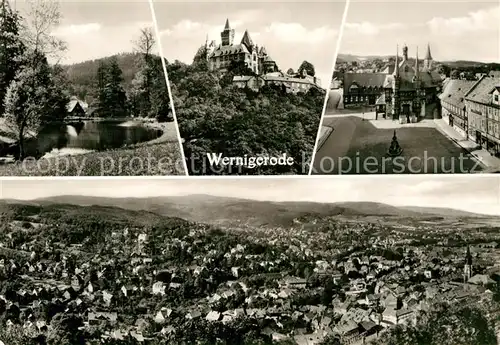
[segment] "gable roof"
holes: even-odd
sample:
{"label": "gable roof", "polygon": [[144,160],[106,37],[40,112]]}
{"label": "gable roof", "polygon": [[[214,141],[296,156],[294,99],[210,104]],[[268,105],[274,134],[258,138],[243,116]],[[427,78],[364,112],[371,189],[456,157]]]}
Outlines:
{"label": "gable roof", "polygon": [[88,108],[87,102],[86,104],[85,102],[78,100],[70,100],[66,106],[66,108],[68,112],[72,112],[78,104],[84,111]]}
{"label": "gable roof", "polygon": [[467,100],[489,105],[492,104],[492,98],[491,94],[497,86],[500,86],[500,77],[497,78],[493,77],[483,76],[469,91],[465,96],[466,101]]}
{"label": "gable roof", "polygon": [[242,53],[245,53],[249,54],[249,52],[246,46],[242,44],[237,44],[228,46],[219,45],[210,55],[209,58],[226,55],[230,55]]}
{"label": "gable roof", "polygon": [[344,73],[344,91],[348,91],[351,85],[355,84],[361,87],[383,87],[385,79],[387,75],[383,73]]}
{"label": "gable roof", "polygon": [[500,78],[500,71],[496,70],[493,70],[489,72],[489,76],[491,77]]}
{"label": "gable roof", "polygon": [[464,80],[458,80],[452,79],[447,82],[442,93],[439,97],[442,101],[460,108],[461,110],[465,105],[465,96],[470,89],[476,84],[476,81]]}

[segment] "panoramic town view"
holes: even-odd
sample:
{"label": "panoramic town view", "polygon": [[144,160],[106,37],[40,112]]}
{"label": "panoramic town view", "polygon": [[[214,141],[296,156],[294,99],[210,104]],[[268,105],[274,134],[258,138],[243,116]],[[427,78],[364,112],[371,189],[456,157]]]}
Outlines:
{"label": "panoramic town view", "polygon": [[420,177],[381,179],[375,185],[370,178],[323,179],[183,180],[134,180],[132,188],[122,189],[123,180],[88,180],[72,181],[44,180],[4,181],[0,211],[0,341],[8,345],[42,344],[423,344],[429,345],[496,344],[500,317],[499,252],[500,215],[498,205],[498,177],[444,179],[436,175],[432,178]]}
{"label": "panoramic town view", "polygon": [[[350,5],[322,126],[312,174],[476,173],[500,171],[500,83],[499,34],[500,6],[492,2],[457,2],[446,3],[392,2],[386,11],[376,11],[382,3],[353,1]],[[412,10],[416,15],[407,17]]]}
{"label": "panoramic town view", "polygon": [[168,78],[172,86],[172,94],[189,175],[235,175],[308,174],[325,98],[325,89],[329,84],[333,62],[336,39],[345,5],[345,1],[331,2],[318,2],[311,6],[305,2],[242,2],[231,1],[203,3],[158,2],[154,5],[165,58],[169,61]]}
{"label": "panoramic town view", "polygon": [[185,174],[177,131],[172,114],[165,76],[152,24],[150,7],[147,2],[72,2],[49,0],[8,1],[2,0],[0,4],[0,39],[2,43],[0,53],[1,64],[0,77],[0,176],[123,175],[174,175]]}

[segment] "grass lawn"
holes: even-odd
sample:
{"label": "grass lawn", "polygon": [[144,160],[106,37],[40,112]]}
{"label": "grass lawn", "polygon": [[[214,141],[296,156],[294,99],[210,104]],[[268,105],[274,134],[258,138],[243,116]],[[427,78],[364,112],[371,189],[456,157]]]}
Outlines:
{"label": "grass lawn", "polygon": [[386,154],[391,142],[394,129],[379,129],[375,127],[368,121],[362,121],[360,117],[349,116],[347,117],[331,118],[325,119],[324,125],[329,125],[333,127],[333,131],[316,155],[313,170],[313,174],[354,174],[441,173],[460,173],[479,172],[483,169],[467,151],[457,146],[435,128],[415,127],[400,128],[396,130],[398,141],[403,150],[402,155],[395,159],[389,159]]}
{"label": "grass lawn", "polygon": [[0,165],[0,176],[143,176],[148,175],[152,176],[165,175],[184,175],[183,159],[181,153],[176,131],[175,124],[171,122],[166,124],[151,124],[161,127],[164,131],[162,136],[150,142],[138,144],[134,146],[111,150],[74,155],[64,155],[36,160],[26,160],[22,162]]}

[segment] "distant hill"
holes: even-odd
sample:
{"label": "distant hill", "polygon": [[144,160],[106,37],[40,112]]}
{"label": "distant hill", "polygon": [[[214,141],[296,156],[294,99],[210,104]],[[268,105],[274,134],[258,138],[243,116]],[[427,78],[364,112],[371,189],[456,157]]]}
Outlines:
{"label": "distant hill", "polygon": [[130,90],[132,80],[139,69],[139,63],[141,56],[139,53],[121,53],[113,56],[92,60],[82,62],[70,65],[64,65],[62,66],[66,72],[68,81],[72,88],[71,93],[77,96],[81,99],[90,102],[90,97],[94,96],[97,83],[97,71],[100,63],[110,61],[111,58],[116,57],[118,61],[118,64],[122,71],[124,80],[123,85],[126,92]]}
{"label": "distant hill", "polygon": [[500,70],[500,63],[489,63],[473,61],[461,60],[457,60],[459,61],[444,61],[440,62],[445,65],[446,65],[452,69],[464,69],[473,68],[475,69],[480,68],[484,69],[488,71],[493,70]]}
{"label": "distant hill", "polygon": [[[462,218],[473,217],[491,217],[458,210],[443,208],[405,207],[397,207],[381,203],[367,202],[316,203],[312,202],[281,202],[261,201],[203,195],[191,195],[187,196],[158,197],[150,198],[111,198],[76,196],[60,196],[34,200],[26,203],[36,205],[69,204],[87,206],[96,205],[100,206],[115,207],[136,211],[145,211],[165,216],[182,218],[191,221],[222,225],[229,225],[236,226],[240,225],[259,226],[263,225],[276,226],[290,226],[295,219],[305,217],[309,218],[340,215],[356,217],[373,216],[406,217],[421,218],[431,216]],[[11,203],[14,201],[4,201],[4,203]]]}
{"label": "distant hill", "polygon": [[71,204],[58,203],[50,204],[10,200],[6,202],[0,202],[0,215],[8,217],[25,217],[40,216],[46,219],[58,219],[62,218],[69,219],[83,218],[88,219],[92,218],[104,222],[125,222],[138,226],[151,226],[168,220],[183,223],[187,223],[186,221],[175,217],[166,217],[152,212],[131,210],[117,207],[96,205],[86,206]]}
{"label": "distant hill", "polygon": [[[456,69],[460,70],[471,69],[487,72],[491,70],[500,70],[500,63],[489,63],[477,61],[458,60],[456,61],[435,61],[436,64],[442,64],[447,66],[451,69]],[[337,61],[339,63],[347,62],[348,63],[356,61],[361,62],[365,60],[370,60],[379,59],[383,60],[395,56],[393,55],[373,55],[363,56],[351,54],[338,54]],[[409,56],[409,61],[414,61],[413,57]]]}
{"label": "distant hill", "polygon": [[353,62],[355,61],[360,62],[366,60],[370,60],[379,59],[383,60],[393,56],[394,55],[380,56],[374,55],[362,56],[351,54],[338,54],[337,58],[337,62]]}

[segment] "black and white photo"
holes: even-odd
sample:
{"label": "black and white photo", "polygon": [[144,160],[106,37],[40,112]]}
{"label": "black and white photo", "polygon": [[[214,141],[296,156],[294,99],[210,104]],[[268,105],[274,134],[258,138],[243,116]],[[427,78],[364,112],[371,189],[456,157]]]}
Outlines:
{"label": "black and white photo", "polygon": [[497,176],[434,176],[264,178],[174,179],[3,180],[0,207],[0,342],[11,345],[40,344],[285,344],[304,345],[308,344],[497,345],[500,295],[499,243],[500,239],[500,182]]}
{"label": "black and white photo", "polygon": [[327,105],[325,111],[312,174],[408,174],[431,173],[479,173],[500,171],[500,105],[499,101],[500,73],[500,7],[497,2],[435,1],[360,1],[352,0],[349,7]]}
{"label": "black and white photo", "polygon": [[189,175],[257,175],[308,174],[325,98],[325,91],[332,71],[337,38],[345,5],[344,1],[324,2],[320,1],[306,2],[277,1],[249,2],[230,1],[216,2],[176,2],[154,1],[156,15],[164,56],[169,63],[167,67],[168,78],[172,88],[173,102],[187,163]]}
{"label": "black and white photo", "polygon": [[150,5],[147,0],[127,2],[112,1],[2,0],[0,4],[1,47],[0,96],[0,176],[100,176],[145,175],[185,175],[185,170],[177,129],[173,116],[162,60],[160,56]]}

